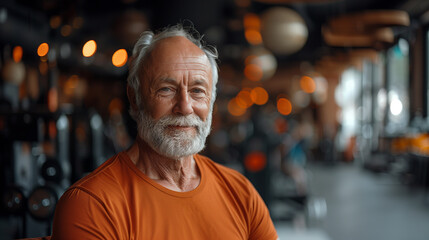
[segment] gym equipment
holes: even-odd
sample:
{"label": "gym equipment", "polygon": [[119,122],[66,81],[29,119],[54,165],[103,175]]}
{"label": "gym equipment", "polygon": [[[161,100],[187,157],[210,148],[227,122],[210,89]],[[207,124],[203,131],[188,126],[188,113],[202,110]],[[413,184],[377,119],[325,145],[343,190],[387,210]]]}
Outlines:
{"label": "gym equipment", "polygon": [[3,195],[1,201],[1,212],[17,217],[18,217],[20,224],[18,232],[19,236],[26,236],[27,231],[26,210],[26,204],[27,200],[24,194],[22,187],[16,186],[7,186],[3,191]]}
{"label": "gym equipment", "polygon": [[60,182],[64,177],[64,172],[62,167],[59,161],[55,159],[47,159],[42,165],[40,171],[40,173],[44,180],[48,182]]}
{"label": "gym equipment", "polygon": [[51,219],[55,210],[55,207],[61,193],[60,189],[47,185],[41,186],[35,188],[30,194],[27,201],[27,208],[30,215],[37,220],[46,221]]}
{"label": "gym equipment", "polygon": [[25,213],[26,205],[26,199],[23,192],[21,188],[14,186],[10,187],[8,187],[4,190],[2,200],[2,206],[3,210],[9,214],[18,215]]}

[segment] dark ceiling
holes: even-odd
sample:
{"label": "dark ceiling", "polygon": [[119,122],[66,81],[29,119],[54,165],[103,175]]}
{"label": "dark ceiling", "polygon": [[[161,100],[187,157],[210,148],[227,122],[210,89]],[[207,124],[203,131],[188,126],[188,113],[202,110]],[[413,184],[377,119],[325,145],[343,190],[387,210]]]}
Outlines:
{"label": "dark ceiling", "polygon": [[[193,23],[198,30],[205,35],[207,41],[217,46],[224,62],[236,57],[230,49],[231,45],[236,49],[245,48],[247,44],[245,40],[241,23],[244,14],[250,12],[258,14],[274,6],[283,6],[291,8],[298,12],[304,19],[307,25],[309,32],[307,43],[300,51],[289,56],[276,55],[280,62],[303,60],[312,60],[325,54],[329,49],[323,42],[321,34],[321,27],[328,19],[348,13],[372,9],[399,9],[407,11],[413,20],[429,9],[429,1],[425,0],[307,0],[300,1],[283,0],[255,0],[159,0],[155,1],[129,0],[116,1],[96,0],[87,1],[81,0],[36,0],[30,1],[18,0],[12,1],[0,0],[0,44],[20,44],[27,48],[33,48],[38,44],[45,41],[60,43],[69,42],[77,48],[82,46],[83,42],[90,39],[98,39],[100,51],[110,52],[117,48],[131,49],[132,43],[117,35],[122,29],[118,25],[118,21],[126,21],[126,17],[129,12],[137,10],[145,19],[148,29],[158,29],[165,26],[188,20]],[[79,17],[83,19],[83,25],[67,37],[60,36],[59,29],[54,30],[49,27],[49,20],[54,16],[60,16],[63,24],[71,23],[75,18]],[[7,20],[2,23],[1,18],[3,10],[7,9]],[[276,2],[275,4],[266,2]]]}

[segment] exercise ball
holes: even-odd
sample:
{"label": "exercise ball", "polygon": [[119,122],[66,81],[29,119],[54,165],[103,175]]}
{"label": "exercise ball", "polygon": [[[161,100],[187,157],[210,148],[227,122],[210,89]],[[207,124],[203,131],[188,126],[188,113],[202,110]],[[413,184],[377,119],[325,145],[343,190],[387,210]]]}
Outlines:
{"label": "exercise ball", "polygon": [[296,11],[283,7],[273,7],[262,13],[261,20],[261,33],[263,40],[265,46],[275,54],[284,55],[292,54],[300,50],[306,43],[308,36],[308,30],[304,20]]}

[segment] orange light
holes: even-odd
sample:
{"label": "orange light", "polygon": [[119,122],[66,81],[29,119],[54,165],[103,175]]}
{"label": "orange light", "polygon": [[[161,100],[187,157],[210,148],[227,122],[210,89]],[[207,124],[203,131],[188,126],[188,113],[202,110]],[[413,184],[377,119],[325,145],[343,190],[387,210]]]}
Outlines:
{"label": "orange light", "polygon": [[258,81],[262,79],[263,73],[262,69],[259,65],[253,64],[249,64],[248,66],[247,64],[244,70],[244,74],[246,78],[252,81]]}
{"label": "orange light", "polygon": [[250,93],[250,96],[253,102],[258,105],[264,105],[268,100],[269,96],[267,92],[264,88],[260,87],[255,87],[257,88],[252,89]]}
{"label": "orange light", "polygon": [[53,16],[52,18],[51,16],[50,22],[50,26],[52,29],[56,29],[61,25],[61,21],[62,21],[60,16]]}
{"label": "orange light", "polygon": [[258,45],[262,43],[262,38],[261,33],[257,30],[252,29],[248,29],[246,30],[245,31],[245,37],[248,42],[253,45]]}
{"label": "orange light", "polygon": [[68,96],[72,96],[74,93],[79,82],[79,77],[76,75],[71,75],[67,80],[64,85],[64,93]]}
{"label": "orange light", "polygon": [[20,62],[22,60],[23,52],[23,48],[20,46],[15,46],[13,50],[13,58],[16,63]]}
{"label": "orange light", "polygon": [[37,52],[38,56],[42,57],[47,55],[49,51],[49,45],[47,43],[43,43],[39,45]]}
{"label": "orange light", "polygon": [[113,65],[117,67],[121,67],[125,65],[127,61],[128,57],[127,51],[124,49],[119,49],[114,53],[112,57],[112,61]]}
{"label": "orange light", "polygon": [[48,108],[51,112],[55,112],[57,110],[58,106],[58,92],[56,88],[51,88],[48,92]]}
{"label": "orange light", "polygon": [[236,98],[232,98],[228,103],[228,111],[231,115],[235,116],[239,116],[243,115],[246,111],[246,109],[241,107],[237,104]]}
{"label": "orange light", "polygon": [[242,89],[237,95],[236,100],[237,105],[244,109],[248,108],[253,105],[253,102],[251,98],[250,93],[251,89],[247,88],[244,88],[246,89]]}
{"label": "orange light", "polygon": [[95,41],[93,40],[88,40],[84,45],[82,49],[82,53],[84,57],[90,57],[94,55],[97,49],[97,45]]}
{"label": "orange light", "polygon": [[253,13],[248,13],[244,15],[243,24],[245,29],[248,30],[252,29],[253,30],[259,31],[261,27],[261,21],[258,15],[257,15]]}
{"label": "orange light", "polygon": [[115,98],[113,99],[112,99],[109,105],[109,112],[112,116],[113,113],[122,112],[123,108],[123,103],[121,99],[119,98]]}
{"label": "orange light", "polygon": [[265,154],[261,152],[255,151],[256,152],[252,152],[247,155],[244,160],[245,167],[248,171],[255,172],[261,171],[261,170],[265,168],[266,164],[266,158]]}
{"label": "orange light", "polygon": [[60,31],[62,36],[65,37],[69,36],[72,32],[72,27],[69,25],[65,25],[63,26],[62,26]]}
{"label": "orange light", "polygon": [[277,109],[280,114],[285,115],[289,115],[292,111],[292,105],[290,101],[288,99],[284,98],[279,98],[277,101]]}
{"label": "orange light", "polygon": [[316,90],[316,86],[315,82],[311,77],[307,76],[302,76],[300,80],[300,86],[303,91],[307,93],[312,93]]}
{"label": "orange light", "polygon": [[258,57],[254,55],[250,55],[246,57],[245,60],[245,65],[248,65],[252,63],[252,62]]}

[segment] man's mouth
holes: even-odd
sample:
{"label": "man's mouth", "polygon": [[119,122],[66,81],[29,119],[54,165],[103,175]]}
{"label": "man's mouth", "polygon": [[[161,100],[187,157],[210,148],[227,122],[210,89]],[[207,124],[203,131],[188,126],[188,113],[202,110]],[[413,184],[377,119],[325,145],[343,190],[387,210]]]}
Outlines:
{"label": "man's mouth", "polygon": [[196,130],[196,127],[194,126],[187,126],[173,125],[169,125],[168,128],[174,130],[182,130],[186,131],[187,130],[192,130],[192,129]]}

